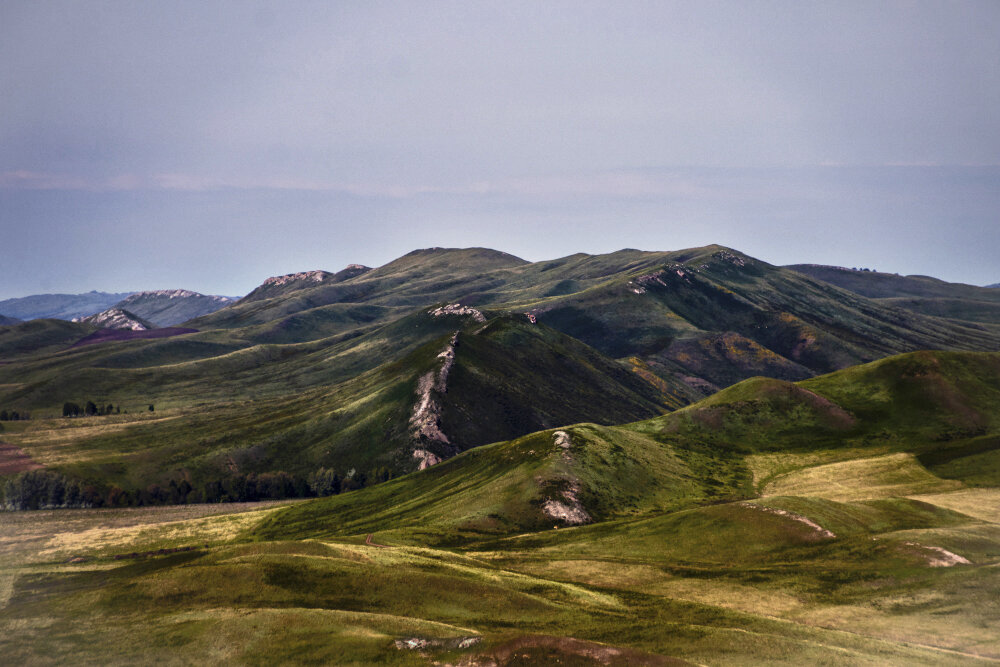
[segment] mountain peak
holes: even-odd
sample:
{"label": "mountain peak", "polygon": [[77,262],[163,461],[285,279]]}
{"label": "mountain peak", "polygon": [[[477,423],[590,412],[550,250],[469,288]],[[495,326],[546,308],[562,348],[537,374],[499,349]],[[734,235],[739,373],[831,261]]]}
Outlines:
{"label": "mountain peak", "polygon": [[143,331],[156,328],[155,324],[141,318],[125,309],[117,307],[114,307],[88,317],[75,319],[72,321],[90,324],[107,329],[126,329],[134,331]]}
{"label": "mountain peak", "polygon": [[308,271],[271,277],[265,280],[261,287],[274,286],[282,286],[294,282],[312,282],[319,283],[325,280],[334,274],[321,270]]}
{"label": "mountain peak", "polygon": [[210,295],[206,295],[193,291],[182,289],[176,289],[172,290],[153,290],[138,292],[131,295],[122,301],[122,303],[129,303],[150,297],[158,297],[171,299],[184,298],[200,298],[211,299],[225,302],[233,300],[229,297]]}

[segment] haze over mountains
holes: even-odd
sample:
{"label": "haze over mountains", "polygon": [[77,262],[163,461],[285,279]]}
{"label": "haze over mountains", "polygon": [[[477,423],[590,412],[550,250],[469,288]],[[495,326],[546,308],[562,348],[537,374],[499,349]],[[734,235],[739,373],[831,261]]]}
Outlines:
{"label": "haze over mountains", "polygon": [[127,297],[130,293],[111,293],[93,291],[83,294],[48,294],[34,295],[0,301],[0,314],[24,320],[50,318],[71,320],[75,318],[86,317],[106,309]]}
{"label": "haze over mountains", "polygon": [[1000,323],[1000,293],[993,290],[994,286],[980,287],[969,285],[945,282],[928,276],[902,276],[871,271],[813,265],[794,265],[786,267],[839,286],[887,304],[930,315],[984,322]]}
{"label": "haze over mountains", "polygon": [[103,312],[116,309],[126,311],[139,320],[145,320],[156,326],[172,326],[198,316],[212,312],[235,300],[230,297],[204,295],[187,290],[157,290],[144,292],[111,294],[95,291],[79,295],[60,294],[38,295],[0,301],[0,316],[5,315],[21,320],[53,318],[57,319],[80,320],[97,317],[96,322],[114,322],[110,316],[100,316]]}

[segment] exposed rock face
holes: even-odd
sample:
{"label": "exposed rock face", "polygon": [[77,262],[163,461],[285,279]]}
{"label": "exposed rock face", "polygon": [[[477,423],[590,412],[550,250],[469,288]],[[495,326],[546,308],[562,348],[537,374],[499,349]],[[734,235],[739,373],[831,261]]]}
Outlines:
{"label": "exposed rock face", "polygon": [[474,321],[484,323],[486,319],[482,312],[472,307],[457,304],[450,304],[428,311],[432,316],[437,317],[446,315],[471,316]]}
{"label": "exposed rock face", "polygon": [[94,325],[102,328],[111,329],[126,329],[134,331],[143,331],[155,328],[155,326],[130,312],[126,310],[118,308],[112,308],[91,316],[74,320]]}
{"label": "exposed rock face", "polygon": [[831,539],[837,537],[834,533],[824,528],[806,517],[786,510],[769,507],[748,502],[742,502],[738,504],[743,507],[754,509],[787,518],[801,523],[811,528],[818,537],[826,539]]}
{"label": "exposed rock face", "polygon": [[[568,476],[562,481],[566,484],[557,492],[559,497],[546,499],[541,506],[543,512],[548,518],[571,525],[580,525],[590,522],[591,518],[582,505],[579,499],[581,486],[578,480]],[[567,463],[572,463],[573,459],[571,454],[572,440],[568,433],[562,430],[553,432],[553,441],[561,459]]]}
{"label": "exposed rock face", "polygon": [[129,312],[143,320],[160,327],[173,326],[194,318],[212,313],[236,301],[226,296],[206,295],[183,289],[159,290],[141,292],[131,295],[113,306]]}
{"label": "exposed rock face", "polygon": [[437,396],[447,392],[447,379],[455,357],[455,347],[458,341],[458,332],[456,332],[442,352],[436,356],[440,363],[439,368],[428,372],[419,378],[417,385],[418,400],[414,407],[410,422],[413,440],[419,445],[413,450],[413,457],[419,460],[419,470],[440,462],[441,458],[427,449],[422,444],[450,445],[450,441],[440,427],[441,406]]}
{"label": "exposed rock face", "polygon": [[155,290],[138,292],[129,296],[120,303],[125,304],[139,300],[145,297],[160,297],[172,299],[177,298],[203,297],[223,301],[230,301],[229,297],[203,295],[189,290],[179,289],[174,290]]}
{"label": "exposed rock face", "polygon": [[262,286],[281,286],[289,283],[298,281],[313,282],[322,282],[331,275],[328,271],[316,270],[315,271],[303,272],[272,277],[265,280]]}
{"label": "exposed rock face", "polygon": [[971,561],[959,555],[940,547],[923,545],[912,542],[905,542],[904,545],[915,547],[924,551],[924,556],[927,561],[927,565],[931,567],[951,567],[957,565],[966,565],[971,564]]}
{"label": "exposed rock face", "polygon": [[591,518],[578,499],[580,488],[579,482],[571,483],[569,488],[562,491],[562,500],[550,499],[545,501],[542,505],[542,510],[549,518],[572,525],[581,525],[589,522]]}
{"label": "exposed rock face", "polygon": [[481,643],[482,639],[480,636],[465,636],[467,637],[444,638],[443,639],[415,637],[394,640],[395,647],[400,650],[452,649],[465,649]]}

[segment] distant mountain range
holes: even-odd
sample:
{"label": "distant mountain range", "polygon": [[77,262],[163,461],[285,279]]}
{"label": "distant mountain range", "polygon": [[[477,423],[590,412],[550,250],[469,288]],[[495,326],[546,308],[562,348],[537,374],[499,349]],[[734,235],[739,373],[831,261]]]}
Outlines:
{"label": "distant mountain range", "polygon": [[82,294],[44,294],[8,299],[0,302],[0,314],[22,320],[41,319],[48,318],[70,320],[95,314],[112,306],[130,295],[130,293],[109,293],[93,291]]}
{"label": "distant mountain range", "polygon": [[1000,323],[1000,292],[989,289],[998,285],[984,287],[955,283],[949,283],[932,277],[916,275],[906,276],[838,267],[805,264],[786,267],[870,298],[876,299],[881,303],[929,315],[979,322]]}
{"label": "distant mountain range", "polygon": [[[187,290],[178,289],[174,290],[160,290],[131,293],[117,293],[91,292],[77,295],[61,294],[36,295],[0,301],[0,315],[20,320],[45,319],[85,320],[113,309],[128,311],[135,319],[147,321],[151,327],[169,327],[215,311],[235,301],[232,297],[205,295]],[[116,327],[112,324],[121,320],[103,314],[92,322],[105,322],[103,326],[111,328],[131,328],[131,326]]]}
{"label": "distant mountain range", "polygon": [[214,312],[234,302],[233,298],[223,296],[205,295],[193,291],[177,289],[139,292],[131,295],[116,304],[115,307],[128,311],[139,318],[147,320],[156,326],[163,327],[173,326],[194,318]]}

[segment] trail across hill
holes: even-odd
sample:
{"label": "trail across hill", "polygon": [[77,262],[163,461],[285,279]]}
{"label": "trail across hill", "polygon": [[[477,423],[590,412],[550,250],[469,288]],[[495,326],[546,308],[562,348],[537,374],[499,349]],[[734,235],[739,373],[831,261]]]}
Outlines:
{"label": "trail across hill", "polygon": [[384,545],[375,543],[372,541],[373,537],[373,534],[367,534],[365,542],[366,545],[375,547],[384,548],[389,548],[389,545]]}

